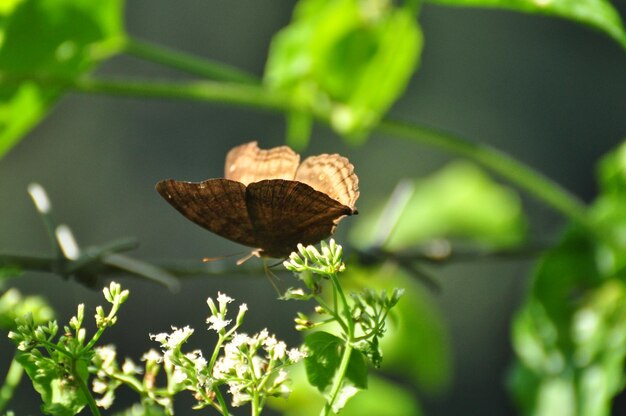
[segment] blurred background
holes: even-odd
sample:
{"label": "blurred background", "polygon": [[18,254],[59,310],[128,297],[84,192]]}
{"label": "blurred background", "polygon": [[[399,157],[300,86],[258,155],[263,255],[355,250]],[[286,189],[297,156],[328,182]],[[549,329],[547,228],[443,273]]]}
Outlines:
{"label": "blurred background", "polygon": [[[147,260],[168,259],[195,262],[202,258],[242,252],[242,247],[207,232],[178,215],[154,190],[155,183],[166,178],[195,181],[222,176],[225,153],[233,146],[255,139],[265,148],[284,144],[284,121],[280,115],[239,108],[197,103],[74,94],[66,95],[47,118],[0,161],[0,253],[47,253],[50,249],[43,226],[25,189],[31,181],[46,187],[59,220],[70,225],[81,245],[98,244],[124,236],[135,236],[142,245],[130,255]],[[421,14],[425,43],[421,64],[406,93],[390,112],[393,117],[437,127],[499,148],[549,176],[587,202],[596,194],[594,167],[598,158],[626,138],[626,53],[604,35],[566,21],[499,11],[459,9],[425,5]],[[453,362],[453,379],[447,391],[431,396],[412,388],[412,393],[419,396],[427,415],[516,414],[504,387],[512,356],[509,338],[511,317],[524,296],[533,264],[530,260],[466,263],[439,267],[433,270],[443,290],[428,295],[440,310],[447,327]],[[126,28],[136,37],[231,64],[261,76],[271,36],[289,21],[293,1],[278,0],[268,3],[249,0],[218,2],[195,0],[180,2],[136,0],[126,5]],[[123,276],[115,278],[132,293],[121,314],[119,324],[107,333],[105,341],[118,344],[118,355],[138,358],[146,350],[157,346],[147,335],[187,324],[197,329],[191,345],[208,344],[206,298],[221,291],[250,306],[245,330],[253,333],[265,327],[293,345],[300,341],[291,321],[303,304],[277,301],[274,290],[262,273],[257,276],[196,277],[183,279],[180,291],[174,295],[151,283]],[[446,164],[452,158],[438,150],[375,134],[361,147],[348,146],[327,128],[318,126],[305,155],[338,152],[350,158],[360,178],[361,197],[357,205],[362,214],[389,193],[400,179],[425,176]],[[28,273],[13,283],[27,294],[44,294],[55,308],[62,323],[75,313],[76,303],[85,302],[88,317],[102,301],[101,293],[49,274]],[[535,239],[549,243],[556,238],[565,222],[549,208],[522,194]],[[119,57],[99,68],[102,76],[130,75],[160,79],[181,79],[181,74],[128,57]],[[39,404],[26,381],[11,407],[18,414],[39,414]],[[344,219],[337,238],[341,243],[354,218]],[[12,347],[8,340],[0,340],[0,350],[9,351]],[[5,369],[11,356],[1,353],[0,364]],[[615,4],[626,17],[626,4]],[[234,260],[226,259],[223,267],[230,267]],[[624,398],[615,405],[624,408]]]}

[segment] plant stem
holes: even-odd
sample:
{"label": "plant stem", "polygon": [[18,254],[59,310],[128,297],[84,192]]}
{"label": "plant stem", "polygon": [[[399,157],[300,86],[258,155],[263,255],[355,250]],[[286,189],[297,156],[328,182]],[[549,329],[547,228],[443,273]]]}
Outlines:
{"label": "plant stem", "polygon": [[[247,85],[206,81],[200,82],[172,83],[142,82],[99,80],[91,78],[63,79],[35,76],[15,76],[0,73],[0,82],[7,84],[29,80],[45,85],[67,88],[82,92],[127,96],[192,100],[230,104],[284,113],[301,110],[286,95],[264,89],[261,85]],[[586,206],[573,195],[545,176],[507,155],[490,147],[476,143],[447,134],[413,124],[384,119],[379,124],[375,131],[429,145],[470,159],[496,172],[552,207],[571,220],[583,226],[588,230],[592,229],[586,214]],[[315,119],[328,123],[329,114],[314,114]]]}
{"label": "plant stem", "polygon": [[158,45],[139,40],[131,37],[127,37],[122,46],[122,52],[153,62],[206,78],[211,79],[232,82],[250,84],[258,84],[260,81],[257,77],[233,67],[221,63],[198,57]]}
{"label": "plant stem", "polygon": [[[35,81],[45,84],[57,85],[83,92],[113,95],[152,98],[161,98],[215,102],[250,107],[279,112],[286,112],[294,107],[287,96],[266,90],[261,85],[247,85],[236,83],[209,81],[172,82],[159,82],[102,80],[91,78],[80,78],[72,80],[63,80],[37,77]],[[0,77],[0,81],[7,82],[6,77]],[[32,77],[22,77],[17,79],[32,79]]]}
{"label": "plant stem", "polygon": [[259,396],[258,391],[255,390],[253,394],[252,402],[251,407],[251,412],[252,416],[258,416],[260,415],[259,402]]}
{"label": "plant stem", "polygon": [[87,401],[88,407],[90,408],[91,412],[94,416],[102,416],[97,405],[89,389],[80,375],[76,370],[76,362],[74,358],[72,361],[72,367],[71,371],[73,376],[77,383],[79,388],[85,397]]}
{"label": "plant stem", "polygon": [[0,389],[0,413],[4,409],[13,396],[14,392],[16,388],[19,384],[21,380],[24,371],[22,366],[17,361],[14,357],[11,363],[4,383]]}
{"label": "plant stem", "polygon": [[347,337],[344,348],[339,368],[338,369],[333,380],[333,385],[330,392],[330,398],[326,403],[319,416],[326,416],[330,414],[333,405],[343,384],[353,348],[354,336],[354,330],[355,324],[350,313],[350,309],[347,300],[338,280],[337,275],[334,273],[329,275],[333,284],[333,287],[341,300],[343,310],[345,313],[348,329],[346,336]]}

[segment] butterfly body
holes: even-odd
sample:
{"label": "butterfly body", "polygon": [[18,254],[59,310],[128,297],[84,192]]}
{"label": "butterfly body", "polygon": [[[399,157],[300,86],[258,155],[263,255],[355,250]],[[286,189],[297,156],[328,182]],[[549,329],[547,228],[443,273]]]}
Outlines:
{"label": "butterfly body", "polygon": [[299,165],[299,156],[286,146],[265,150],[260,149],[254,142],[233,148],[226,158],[225,178],[211,179],[201,182],[187,182],[168,179],[158,183],[156,189],[170,204],[190,220],[214,233],[233,241],[257,249],[260,255],[279,258],[285,257],[295,250],[298,243],[314,244],[334,233],[337,224],[343,217],[355,214],[354,203],[358,197],[358,180],[349,161],[338,155],[323,155],[311,157]]}

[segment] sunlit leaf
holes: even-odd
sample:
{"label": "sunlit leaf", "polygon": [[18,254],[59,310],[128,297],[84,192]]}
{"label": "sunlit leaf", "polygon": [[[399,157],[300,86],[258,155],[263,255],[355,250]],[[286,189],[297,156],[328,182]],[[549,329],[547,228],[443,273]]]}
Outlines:
{"label": "sunlit leaf", "polygon": [[[368,389],[362,391],[350,400],[340,414],[364,416],[419,416],[423,414],[414,394],[398,384],[370,374],[368,384]],[[291,368],[289,373],[293,383],[293,390],[288,400],[274,399],[269,401],[269,406],[280,411],[285,416],[318,416],[326,401],[312,386],[308,385],[305,372],[302,365]]]}
{"label": "sunlit leaf", "polygon": [[[305,339],[305,344],[310,354],[305,359],[305,366],[310,384],[318,388],[320,392],[327,393],[339,368],[343,352],[344,341],[337,337],[329,333],[320,331],[308,335]],[[346,375],[346,380],[359,389],[363,389],[367,388],[367,370],[365,362],[362,355],[359,351],[353,350],[351,354]]]}
{"label": "sunlit leaf", "polygon": [[71,79],[90,70],[115,49],[110,47],[123,36],[122,25],[122,0],[102,0],[98,1],[82,0],[24,0],[3,2],[0,11],[0,157],[5,153],[44,116],[49,108],[63,91],[63,87],[46,81]]}
{"label": "sunlit leaf", "polygon": [[518,196],[511,190],[495,182],[486,174],[474,165],[459,162],[450,165],[431,176],[424,179],[402,182],[389,200],[377,211],[373,211],[371,215],[363,214],[352,231],[351,237],[352,243],[360,247],[381,246],[389,250],[396,250],[406,248],[438,238],[451,237],[466,239],[490,247],[509,247],[520,243],[525,236],[526,222]]}
{"label": "sunlit leaf", "polygon": [[[76,383],[69,382],[68,375],[60,372],[58,364],[49,358],[39,357],[31,353],[26,354],[18,354],[17,359],[31,379],[34,388],[41,396],[43,402],[41,409],[44,414],[49,414],[59,416],[73,416],[82,410],[87,403],[87,398],[78,387]],[[84,370],[86,380],[86,364]]]}
{"label": "sunlit leaf", "polygon": [[626,31],[619,13],[608,0],[426,0],[432,3],[456,6],[500,8],[523,12],[555,16],[567,19],[592,27],[605,33],[620,43],[622,47],[626,48]]}
{"label": "sunlit leaf", "polygon": [[270,87],[288,93],[295,105],[329,117],[335,129],[353,139],[363,139],[367,131],[377,122],[403,91],[417,64],[422,42],[420,32],[411,9],[395,7],[390,3],[363,2],[358,0],[301,0],[296,7],[292,22],[275,36],[272,42],[264,79]]}
{"label": "sunlit leaf", "polygon": [[17,289],[11,288],[3,293],[0,297],[0,328],[7,330],[14,330],[16,325],[15,320],[23,317],[27,314],[31,314],[34,323],[39,325],[54,319],[54,312],[43,298],[36,296],[28,296],[24,297]]}

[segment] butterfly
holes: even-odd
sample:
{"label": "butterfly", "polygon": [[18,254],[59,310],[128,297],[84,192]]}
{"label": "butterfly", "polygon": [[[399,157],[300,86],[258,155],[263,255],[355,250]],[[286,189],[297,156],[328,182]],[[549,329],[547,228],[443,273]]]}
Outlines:
{"label": "butterfly", "polygon": [[254,248],[253,254],[266,257],[284,258],[297,249],[298,242],[305,245],[314,244],[332,235],[339,221],[346,216],[357,214],[355,203],[359,196],[358,179],[353,166],[348,159],[337,154],[324,154],[308,157],[300,164],[300,156],[287,146],[280,146],[265,150],[260,149],[255,141],[232,148],[226,157],[224,178],[210,179],[200,182],[189,182],[167,179],[158,183],[155,188],[163,198],[188,219],[216,234],[235,242]]}

